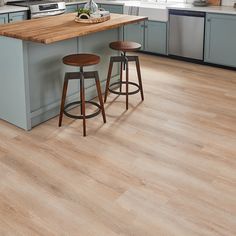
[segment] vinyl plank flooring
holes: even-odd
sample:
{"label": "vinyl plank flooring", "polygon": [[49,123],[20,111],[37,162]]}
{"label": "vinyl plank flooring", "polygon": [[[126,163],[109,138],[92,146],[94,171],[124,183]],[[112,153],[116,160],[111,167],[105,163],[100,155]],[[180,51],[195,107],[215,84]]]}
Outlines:
{"label": "vinyl plank flooring", "polygon": [[[144,102],[140,102],[140,94],[130,97],[130,109],[125,111],[125,98],[109,95],[106,105],[107,123],[103,124],[101,116],[87,121],[87,138],[82,137],[82,121],[64,118],[62,127],[58,128],[58,116],[36,127],[31,132],[26,132],[0,120],[0,235],[13,236],[17,235],[30,236],[149,236],[236,236],[236,76],[236,72],[228,70],[183,62],[161,57],[140,54],[145,96]],[[130,65],[130,77],[135,80],[136,75],[135,66]]]}

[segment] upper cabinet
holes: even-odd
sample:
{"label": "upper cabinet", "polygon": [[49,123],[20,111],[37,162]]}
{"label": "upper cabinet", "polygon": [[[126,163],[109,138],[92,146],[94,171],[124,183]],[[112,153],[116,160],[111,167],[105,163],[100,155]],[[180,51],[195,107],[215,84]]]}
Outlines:
{"label": "upper cabinet", "polygon": [[105,4],[99,4],[99,8],[102,8],[110,12],[111,13],[115,13],[122,14],[123,12],[123,5],[119,5]]}
{"label": "upper cabinet", "polygon": [[27,20],[27,12],[25,11],[21,12],[19,12],[9,13],[9,22],[15,22],[25,20]]}
{"label": "upper cabinet", "polygon": [[0,14],[0,24],[3,24],[8,23],[8,14]]}
{"label": "upper cabinet", "polygon": [[211,63],[227,66],[236,67],[236,49],[235,45],[236,39],[236,16],[231,15],[215,14],[207,14],[206,19],[205,42],[205,61]]}

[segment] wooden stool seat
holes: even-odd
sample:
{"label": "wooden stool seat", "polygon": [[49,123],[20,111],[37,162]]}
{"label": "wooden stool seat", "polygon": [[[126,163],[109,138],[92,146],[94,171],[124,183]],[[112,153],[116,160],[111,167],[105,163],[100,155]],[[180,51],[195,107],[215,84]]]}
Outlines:
{"label": "wooden stool seat", "polygon": [[125,52],[133,52],[138,50],[142,47],[141,46],[139,43],[127,41],[118,41],[110,43],[110,45],[109,45],[111,49],[117,50]]}
{"label": "wooden stool seat", "polygon": [[95,65],[99,63],[100,61],[100,57],[96,55],[92,54],[70,54],[72,55],[65,56],[63,59],[63,63],[67,65],[74,66],[82,67],[86,66]]}

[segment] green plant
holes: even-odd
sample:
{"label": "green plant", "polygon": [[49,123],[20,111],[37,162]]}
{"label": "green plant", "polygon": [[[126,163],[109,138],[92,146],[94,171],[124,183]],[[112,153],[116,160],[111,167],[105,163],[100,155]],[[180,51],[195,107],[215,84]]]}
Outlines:
{"label": "green plant", "polygon": [[78,17],[79,15],[84,13],[89,15],[90,17],[90,10],[82,8],[78,9]]}

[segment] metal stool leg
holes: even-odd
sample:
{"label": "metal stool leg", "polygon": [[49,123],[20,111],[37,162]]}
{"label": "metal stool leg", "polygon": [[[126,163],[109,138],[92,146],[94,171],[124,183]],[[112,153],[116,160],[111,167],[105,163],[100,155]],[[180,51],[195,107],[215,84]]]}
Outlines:
{"label": "metal stool leg", "polygon": [[[82,79],[80,79],[80,101],[82,101],[82,95],[81,91],[82,85]],[[82,102],[80,105],[80,110],[82,116]]]}
{"label": "metal stool leg", "polygon": [[108,94],[109,88],[111,77],[113,65],[113,61],[111,57],[110,59],[109,70],[108,71],[107,80],[105,92],[104,104],[106,102]]}
{"label": "metal stool leg", "polygon": [[65,103],[67,90],[68,86],[68,77],[66,73],[64,80],[62,95],[61,102],[60,112],[59,119],[59,127],[61,127],[63,115]]}
{"label": "metal stool leg", "polygon": [[144,100],[144,96],[142,82],[141,74],[140,67],[139,59],[137,56],[135,60],[136,62],[136,66],[138,78],[140,90],[142,100]]}
{"label": "metal stool leg", "polygon": [[81,86],[80,90],[81,96],[81,105],[82,109],[83,123],[83,136],[86,136],[86,124],[85,109],[85,95],[84,80],[83,70],[81,67]]}
{"label": "metal stool leg", "polygon": [[120,67],[120,92],[122,92],[122,87],[123,73],[123,63],[121,60]]}
{"label": "metal stool leg", "polygon": [[129,91],[129,73],[128,60],[125,61],[126,67],[126,110],[128,110],[128,106],[129,100],[128,101],[129,93],[128,95]]}
{"label": "metal stool leg", "polygon": [[103,119],[104,123],[106,123],[106,117],[104,107],[102,95],[100,84],[99,75],[98,77],[98,72],[95,72],[95,78],[97,90],[99,100],[101,108]]}

